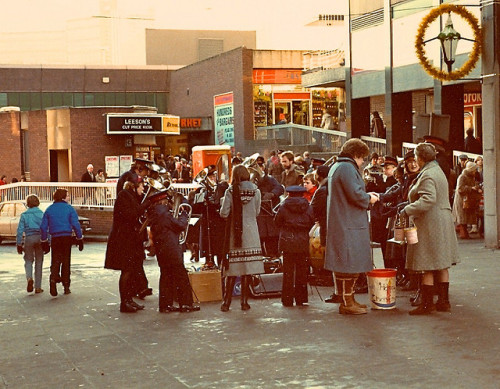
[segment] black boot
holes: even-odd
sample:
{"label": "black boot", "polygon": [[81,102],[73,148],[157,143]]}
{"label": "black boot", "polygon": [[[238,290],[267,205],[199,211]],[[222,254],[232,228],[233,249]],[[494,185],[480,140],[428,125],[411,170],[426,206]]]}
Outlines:
{"label": "black boot", "polygon": [[426,315],[431,313],[435,311],[436,307],[433,301],[434,295],[433,293],[434,289],[434,285],[425,285],[425,284],[421,286],[422,299],[422,303],[418,307],[413,310],[409,311],[409,315]]}
{"label": "black boot", "polygon": [[122,301],[120,305],[120,312],[125,313],[133,313],[137,312],[137,308],[134,307],[130,302],[131,301]]}
{"label": "black boot", "polygon": [[442,312],[450,312],[451,310],[451,305],[449,301],[449,282],[439,282],[438,284],[437,282],[437,287],[438,299],[436,305],[436,310]]}
{"label": "black boot", "polygon": [[418,288],[415,294],[411,297],[410,296],[410,301],[412,306],[418,306],[422,303],[421,284],[421,277],[419,277],[417,281]]}
{"label": "black boot", "polygon": [[249,282],[252,276],[248,275],[243,275],[241,281],[241,310],[248,310],[251,308],[249,304],[248,303],[249,291],[250,293],[249,286]]}
{"label": "black boot", "polygon": [[232,276],[228,276],[225,281],[224,296],[223,304],[221,306],[221,311],[225,312],[229,311],[229,308],[231,304],[232,296],[233,291],[236,278],[236,277]]}

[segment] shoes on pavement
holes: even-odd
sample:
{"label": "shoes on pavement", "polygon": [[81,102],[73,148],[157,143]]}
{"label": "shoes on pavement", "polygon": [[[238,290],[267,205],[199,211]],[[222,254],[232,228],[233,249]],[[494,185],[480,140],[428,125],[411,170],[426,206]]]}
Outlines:
{"label": "shoes on pavement", "polygon": [[129,303],[131,302],[122,302],[120,305],[120,312],[125,313],[133,313],[137,312],[137,310],[134,306]]}
{"label": "shoes on pavement", "polygon": [[162,313],[168,313],[181,311],[179,310],[181,309],[172,305],[166,305],[168,306],[159,308],[159,312]]}
{"label": "shoes on pavement", "polygon": [[152,288],[147,288],[141,291],[142,292],[137,293],[137,297],[141,299],[145,299],[146,296],[149,296],[153,294]]}
{"label": "shoes on pavement", "polygon": [[71,291],[69,287],[64,287],[64,294],[67,295],[71,293]]}
{"label": "shoes on pavement", "polygon": [[36,294],[41,293],[44,291],[43,289],[39,288],[35,288],[35,292]]}
{"label": "shoes on pavement", "polygon": [[132,300],[128,303],[134,307],[138,310],[142,310],[146,307],[143,305],[139,304]]}
{"label": "shoes on pavement", "polygon": [[179,310],[181,311],[179,312],[191,312],[198,311],[200,310],[200,306],[190,305],[182,305]]}
{"label": "shoes on pavement", "polygon": [[58,295],[57,288],[57,283],[54,281],[50,281],[50,295],[52,296],[56,296]]}
{"label": "shoes on pavement", "polygon": [[29,293],[33,292],[34,288],[34,282],[32,278],[29,278],[27,281],[27,292]]}

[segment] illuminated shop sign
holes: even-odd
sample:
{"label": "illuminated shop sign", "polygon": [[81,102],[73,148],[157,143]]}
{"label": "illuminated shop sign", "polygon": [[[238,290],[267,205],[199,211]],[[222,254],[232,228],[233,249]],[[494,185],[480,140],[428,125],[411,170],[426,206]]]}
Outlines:
{"label": "illuminated shop sign", "polygon": [[202,123],[202,119],[200,118],[181,118],[180,121],[180,127],[183,128],[200,128]]}
{"label": "illuminated shop sign", "polygon": [[119,134],[136,135],[140,134],[167,135],[176,135],[180,134],[180,117],[171,115],[153,114],[106,114],[106,134]]}
{"label": "illuminated shop sign", "polygon": [[253,69],[253,84],[301,84],[301,80],[302,70],[286,69]]}

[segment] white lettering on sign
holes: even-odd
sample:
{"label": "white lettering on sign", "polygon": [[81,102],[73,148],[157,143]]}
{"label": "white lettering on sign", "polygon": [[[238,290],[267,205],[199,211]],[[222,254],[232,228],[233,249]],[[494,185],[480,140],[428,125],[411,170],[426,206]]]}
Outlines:
{"label": "white lettering on sign", "polygon": [[124,122],[127,125],[146,125],[151,124],[151,120],[147,118],[127,118],[129,119],[125,119]]}
{"label": "white lettering on sign", "polygon": [[481,93],[464,93],[464,105],[478,105],[482,104],[482,98]]}

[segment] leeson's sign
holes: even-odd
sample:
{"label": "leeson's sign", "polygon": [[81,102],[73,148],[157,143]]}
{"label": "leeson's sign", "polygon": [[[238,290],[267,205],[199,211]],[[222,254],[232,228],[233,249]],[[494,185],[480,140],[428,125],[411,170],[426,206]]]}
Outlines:
{"label": "leeson's sign", "polygon": [[124,134],[133,135],[142,134],[165,135],[176,135],[180,134],[180,118],[177,116],[157,114],[106,114],[106,128],[107,134]]}

